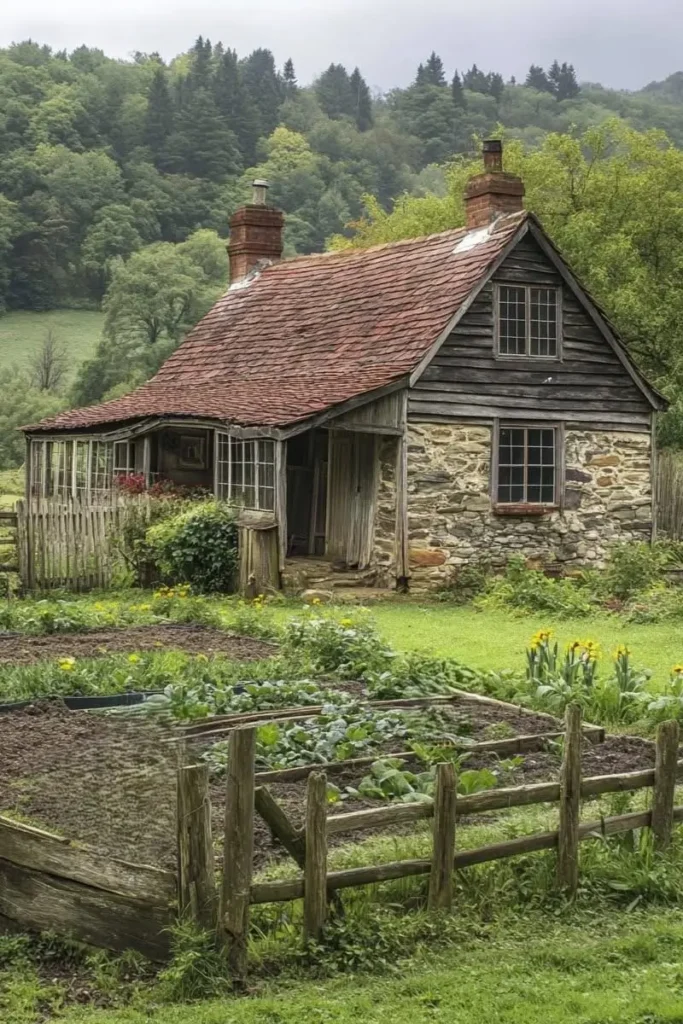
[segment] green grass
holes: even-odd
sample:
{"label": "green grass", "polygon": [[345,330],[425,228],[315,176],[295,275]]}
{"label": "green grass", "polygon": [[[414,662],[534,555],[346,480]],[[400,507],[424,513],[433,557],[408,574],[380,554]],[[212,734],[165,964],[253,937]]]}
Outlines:
{"label": "green grass", "polygon": [[[617,645],[626,643],[631,649],[637,665],[653,670],[656,679],[667,681],[672,664],[683,661],[683,630],[679,621],[639,624],[630,623],[616,615],[601,613],[582,619],[556,619],[549,615],[516,615],[494,610],[478,611],[470,606],[460,606],[444,603],[407,601],[374,602],[371,606],[371,614],[384,638],[397,650],[406,651],[418,650],[431,655],[456,658],[465,665],[483,670],[524,669],[525,650],[532,635],[540,628],[551,628],[562,645],[577,638],[597,640],[604,656],[609,657]],[[285,605],[268,607],[267,612],[279,623],[301,612],[301,604],[292,602]]]}
{"label": "green grass", "polygon": [[82,361],[92,354],[101,334],[104,317],[101,312],[88,310],[55,310],[44,312],[16,311],[0,316],[0,369],[14,364],[25,366],[28,357],[40,347],[48,329],[53,329],[57,337],[68,349],[71,376]]}
{"label": "green grass", "polygon": [[0,510],[10,509],[14,506],[15,502],[23,496],[23,469],[12,469],[8,470],[0,470]]}
{"label": "green grass", "polygon": [[[576,923],[529,915],[499,930],[480,929],[480,933],[440,954],[422,953],[396,975],[382,978],[342,977],[325,982],[305,980],[269,985],[256,995],[181,1005],[107,1011],[88,1008],[70,1009],[58,1018],[66,1024],[144,1024],[154,1019],[169,1024],[322,1024],[432,1024],[439,1021],[450,1024],[644,1024],[680,1023],[683,1016],[681,969],[683,957],[683,922],[679,914],[659,909],[640,914],[600,913]],[[26,1012],[11,1018],[15,1024],[32,1024],[39,1019],[36,1005],[33,1017]],[[34,989],[29,980],[22,994],[24,1008]]]}

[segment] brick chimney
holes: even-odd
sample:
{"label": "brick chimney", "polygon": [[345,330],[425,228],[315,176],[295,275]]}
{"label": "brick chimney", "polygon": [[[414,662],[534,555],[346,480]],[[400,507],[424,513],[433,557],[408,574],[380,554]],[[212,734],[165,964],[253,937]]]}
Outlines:
{"label": "brick chimney", "polygon": [[230,222],[230,239],[228,247],[231,285],[243,280],[260,261],[265,260],[272,262],[278,261],[282,257],[283,243],[282,234],[284,222],[284,214],[280,210],[267,204],[268,182],[258,178],[253,183],[253,191],[252,202],[241,207],[235,212]]}
{"label": "brick chimney", "polygon": [[468,230],[484,227],[501,215],[518,212],[523,209],[524,186],[520,177],[503,172],[503,143],[499,140],[486,140],[483,145],[484,172],[471,178],[467,185],[464,193],[466,214],[466,223]]}

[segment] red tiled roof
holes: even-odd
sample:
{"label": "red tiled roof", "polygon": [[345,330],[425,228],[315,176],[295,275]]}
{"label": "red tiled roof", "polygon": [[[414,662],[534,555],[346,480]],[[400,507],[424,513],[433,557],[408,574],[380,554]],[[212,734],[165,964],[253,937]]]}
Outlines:
{"label": "red tiled roof", "polygon": [[223,296],[151,379],[130,395],[105,403],[60,414],[28,429],[83,429],[159,415],[203,417],[242,425],[285,426],[307,418],[350,399],[399,380],[413,370],[524,221],[525,212],[499,218],[487,239],[457,253],[453,250],[466,233],[465,229],[359,250],[295,258],[272,265],[241,287],[233,287]]}

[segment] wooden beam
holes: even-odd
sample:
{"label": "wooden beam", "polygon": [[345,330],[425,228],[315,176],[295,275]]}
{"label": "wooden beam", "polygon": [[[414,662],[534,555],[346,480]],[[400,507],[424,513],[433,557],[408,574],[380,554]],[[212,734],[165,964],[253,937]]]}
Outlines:
{"label": "wooden beam", "polygon": [[207,764],[179,767],[177,774],[177,839],[178,861],[178,902],[180,915],[191,920],[201,929],[214,931],[216,925],[217,895],[211,824],[211,805],[209,791],[209,769]]}
{"label": "wooden beam", "polygon": [[254,819],[254,770],[256,738],[256,729],[242,729],[233,731],[229,740],[225,816],[223,873],[219,930],[227,955],[228,966],[236,984],[243,984],[247,971],[247,949],[249,922],[249,894],[253,869]]}
{"label": "wooden beam", "polygon": [[652,807],[652,828],[655,845],[660,850],[666,849],[671,841],[677,769],[677,758],[679,742],[679,725],[676,720],[661,722],[657,728],[655,774]]}
{"label": "wooden beam", "polygon": [[436,787],[434,801],[433,847],[428,896],[428,908],[433,911],[451,910],[452,905],[456,815],[456,790],[457,786],[454,765],[449,762],[438,764],[436,768]]}
{"label": "wooden beam", "polygon": [[306,942],[320,942],[327,917],[327,854],[326,805],[327,783],[324,771],[310,774],[308,781],[307,794],[304,881],[304,938]]}
{"label": "wooden beam", "polygon": [[581,707],[573,703],[566,708],[566,730],[564,752],[560,776],[560,793],[557,876],[559,885],[570,895],[574,895],[578,887],[578,853],[581,786]]}

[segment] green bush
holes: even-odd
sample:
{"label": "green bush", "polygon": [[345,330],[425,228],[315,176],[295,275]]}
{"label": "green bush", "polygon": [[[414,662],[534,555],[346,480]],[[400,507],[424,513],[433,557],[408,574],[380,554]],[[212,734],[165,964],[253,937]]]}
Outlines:
{"label": "green bush", "polygon": [[234,589],[237,566],[237,531],[232,510],[226,505],[213,501],[193,504],[176,515],[149,528],[144,539],[152,556],[168,583],[188,583],[201,592],[229,592]]}
{"label": "green bush", "polygon": [[601,578],[601,587],[607,599],[614,598],[620,601],[625,601],[646,591],[662,579],[663,572],[669,560],[669,554],[664,546],[641,543],[629,543],[616,546],[611,550],[606,568]]}
{"label": "green bush", "polygon": [[334,673],[345,679],[360,679],[372,672],[381,672],[389,670],[396,655],[380,638],[374,626],[359,615],[348,615],[338,620],[332,616],[314,612],[291,620],[284,630],[283,647],[286,654],[308,657],[316,671],[323,673]]}
{"label": "green bush", "polygon": [[504,576],[491,580],[484,594],[475,600],[475,605],[484,608],[498,608],[532,612],[547,612],[556,616],[579,617],[591,614],[595,611],[593,593],[579,581],[571,578],[552,579],[545,576],[541,571],[529,569],[521,555],[509,559]]}

